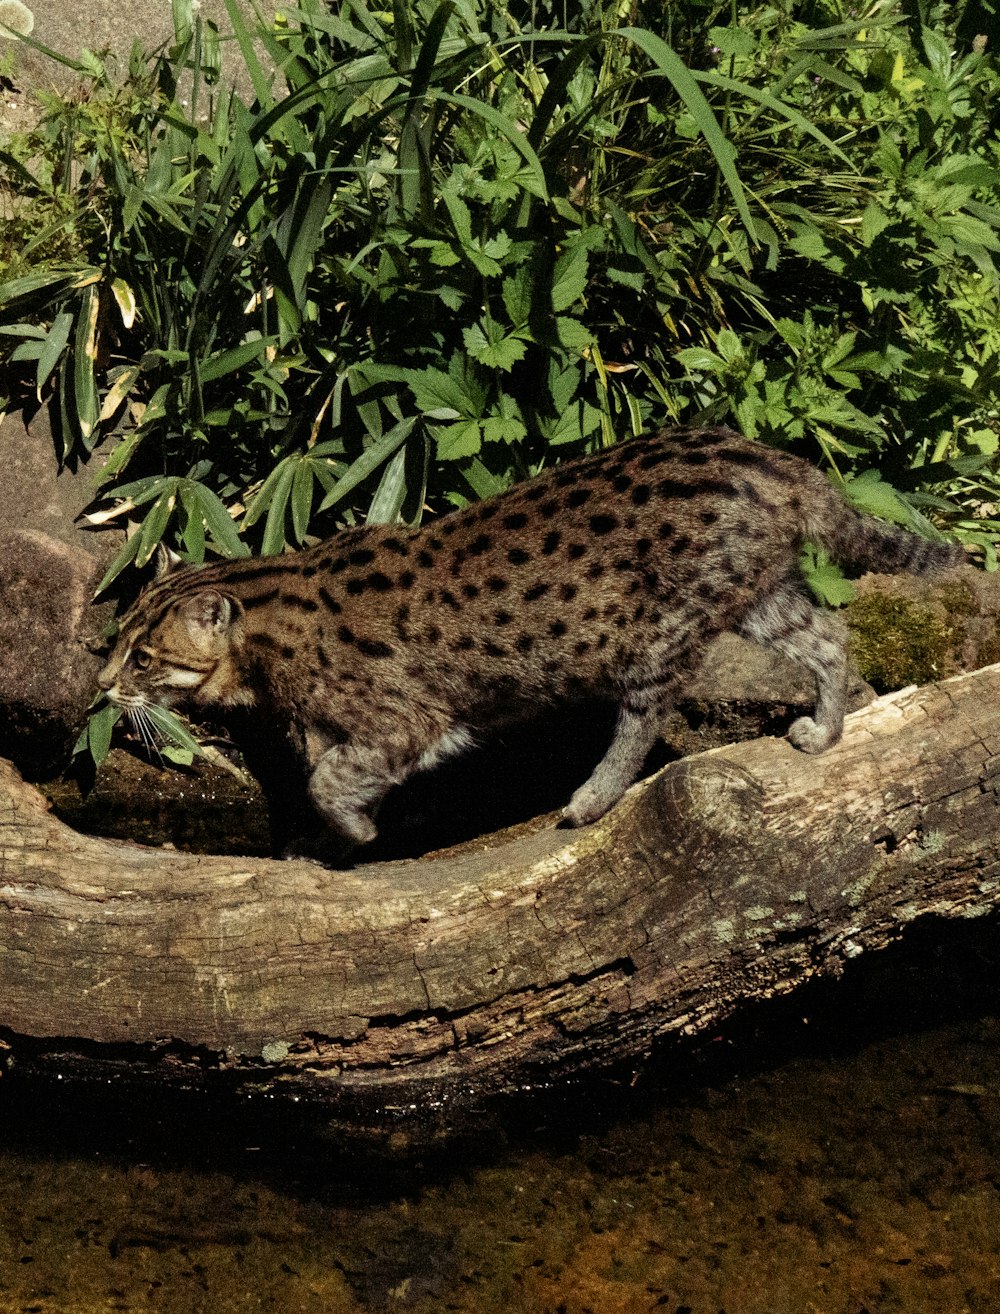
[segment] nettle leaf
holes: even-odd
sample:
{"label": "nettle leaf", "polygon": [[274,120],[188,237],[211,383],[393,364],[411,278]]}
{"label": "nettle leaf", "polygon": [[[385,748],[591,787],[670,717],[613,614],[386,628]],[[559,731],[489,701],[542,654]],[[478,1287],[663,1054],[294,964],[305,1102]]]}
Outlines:
{"label": "nettle leaf", "polygon": [[523,263],[514,275],[503,280],[501,290],[505,308],[514,326],[519,328],[526,324],[531,313],[533,284],[531,266]]}
{"label": "nettle leaf", "polygon": [[440,460],[455,460],[477,454],[482,447],[482,431],[478,420],[463,420],[436,430],[435,436],[437,447],[437,455]]}
{"label": "nettle leaf", "polygon": [[863,213],[860,228],[860,235],[863,246],[868,247],[886,229],[892,225],[893,219],[879,206],[872,200],[866,207]]}
{"label": "nettle leaf", "polygon": [[527,429],[524,423],[515,417],[507,416],[492,416],[485,419],[482,426],[483,438],[485,442],[503,442],[509,444],[520,442],[527,436]]}
{"label": "nettle leaf", "polygon": [[825,551],[810,544],[804,548],[800,558],[800,565],[807,584],[818,600],[830,606],[838,607],[850,602],[855,596],[855,588],[851,581],[845,578],[839,566],[833,562]]}
{"label": "nettle leaf", "polygon": [[552,308],[558,314],[568,309],[582,297],[587,283],[587,264],[588,252],[584,246],[576,246],[559,256],[554,266],[552,284]]}
{"label": "nettle leaf", "polygon": [[479,323],[463,330],[463,339],[469,355],[484,365],[509,371],[517,361],[523,359],[526,353],[525,343],[515,336],[504,336],[502,328],[490,322],[485,331]]}
{"label": "nettle leaf", "polygon": [[558,340],[561,346],[569,350],[582,353],[595,342],[594,334],[580,321],[572,317],[561,315],[556,318],[556,329]]}
{"label": "nettle leaf", "polygon": [[429,368],[422,370],[405,370],[401,372],[412,392],[418,408],[426,414],[446,411],[458,416],[466,414],[470,411],[470,399],[460,382],[450,374],[435,368]]}

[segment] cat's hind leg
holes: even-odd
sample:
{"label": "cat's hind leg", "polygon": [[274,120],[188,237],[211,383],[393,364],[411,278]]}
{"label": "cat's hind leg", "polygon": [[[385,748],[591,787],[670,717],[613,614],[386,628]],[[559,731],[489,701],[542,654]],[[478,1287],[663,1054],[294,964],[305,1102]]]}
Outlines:
{"label": "cat's hind leg", "polygon": [[397,778],[390,770],[384,756],[350,743],[344,743],[328,748],[317,760],[310,776],[308,790],[313,803],[326,824],[343,837],[357,844],[366,844],[376,839],[377,829],[372,816]]}
{"label": "cat's hind leg", "polygon": [[847,637],[845,627],[832,613],[822,610],[809,598],[801,581],[789,579],[756,603],[742,623],[741,632],[748,637],[804,665],[816,677],[817,699],[814,714],[797,719],[788,730],[789,741],[804,752],[819,753],[833,746],[841,738],[847,702],[848,680]]}

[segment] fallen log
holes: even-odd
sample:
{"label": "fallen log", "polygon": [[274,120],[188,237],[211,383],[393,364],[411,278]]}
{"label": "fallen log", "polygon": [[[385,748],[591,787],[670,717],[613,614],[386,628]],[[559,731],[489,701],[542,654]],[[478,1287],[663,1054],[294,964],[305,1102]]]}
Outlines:
{"label": "fallen log", "polygon": [[374,1121],[405,1110],[471,1106],[491,1095],[614,1063],[641,1061],[662,1037],[704,1032],[752,1001],[787,992],[808,979],[839,972],[846,960],[889,944],[919,917],[978,917],[1000,903],[1000,665],[883,698],[848,718],[843,743],[819,758],[801,754],[780,739],[759,739],[680,760],[640,783],[601,822],[578,831],[557,829],[551,819],[503,842],[495,837],[419,860],[366,865],[338,873],[308,862],[194,855],[84,836],[60,823],[10,765],[0,762],[0,1061],[102,1078],[124,1072],[174,1086],[223,1084],[320,1100],[332,1114]]}

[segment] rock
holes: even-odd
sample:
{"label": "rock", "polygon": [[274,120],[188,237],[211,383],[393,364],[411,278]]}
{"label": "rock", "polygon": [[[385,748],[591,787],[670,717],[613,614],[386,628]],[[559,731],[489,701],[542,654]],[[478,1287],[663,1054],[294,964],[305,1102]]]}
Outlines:
{"label": "rock", "polygon": [[12,759],[31,779],[63,768],[95,692],[100,660],[87,649],[110,616],[110,607],[92,608],[93,592],[122,539],[116,534],[90,535],[79,528],[75,520],[94,495],[90,471],[59,469],[47,412],[42,409],[27,422],[21,414],[6,415],[0,425],[0,467],[5,472],[0,489],[0,665],[0,755]]}
{"label": "rock", "polygon": [[58,769],[68,755],[95,691],[100,659],[86,650],[85,639],[91,621],[90,601],[98,576],[98,563],[85,551],[37,530],[0,531],[0,650],[5,655],[0,670],[0,756],[12,759],[29,778]]}

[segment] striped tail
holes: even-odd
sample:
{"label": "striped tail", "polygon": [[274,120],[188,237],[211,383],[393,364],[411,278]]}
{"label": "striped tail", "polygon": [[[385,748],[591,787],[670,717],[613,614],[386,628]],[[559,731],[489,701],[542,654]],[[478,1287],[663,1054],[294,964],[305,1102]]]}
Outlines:
{"label": "striped tail", "polygon": [[900,527],[861,513],[838,498],[836,510],[823,526],[818,538],[822,545],[838,563],[859,572],[867,571],[887,573],[907,572],[923,574],[964,564],[967,558],[962,547],[956,544],[931,541]]}

